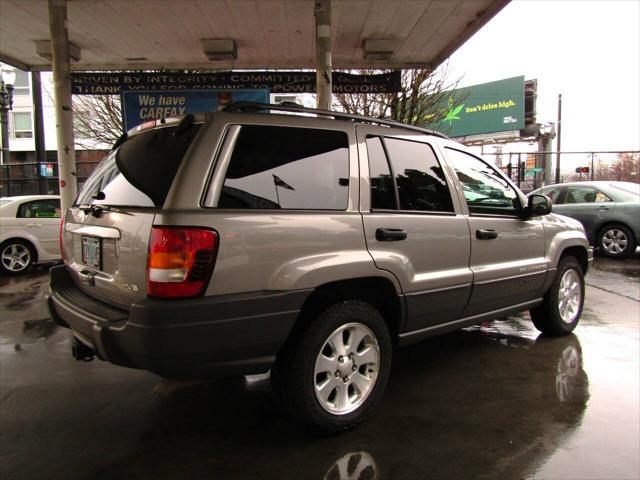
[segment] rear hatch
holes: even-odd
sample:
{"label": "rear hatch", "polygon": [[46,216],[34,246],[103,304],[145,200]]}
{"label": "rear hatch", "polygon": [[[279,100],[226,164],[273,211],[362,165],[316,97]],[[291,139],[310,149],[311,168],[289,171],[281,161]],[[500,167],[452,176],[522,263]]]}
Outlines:
{"label": "rear hatch", "polygon": [[183,158],[202,125],[181,123],[144,130],[129,136],[119,147],[109,154],[83,186],[74,204],[66,213],[62,233],[63,254],[68,270],[77,286],[90,296],[119,307],[127,309],[135,300],[146,297],[146,277],[148,244],[155,215],[160,212]]}

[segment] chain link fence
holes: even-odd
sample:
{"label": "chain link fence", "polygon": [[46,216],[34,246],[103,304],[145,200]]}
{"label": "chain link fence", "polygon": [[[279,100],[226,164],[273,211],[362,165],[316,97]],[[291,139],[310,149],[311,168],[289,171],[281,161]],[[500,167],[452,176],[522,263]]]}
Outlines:
{"label": "chain link fence", "polygon": [[[58,168],[57,163],[53,162],[40,163],[36,162],[20,162],[0,165],[0,197],[9,196],[26,195],[49,194],[55,195],[59,194]],[[82,185],[100,162],[100,160],[92,160],[90,161],[77,161],[76,164],[78,187]]]}
{"label": "chain link fence", "polygon": [[[628,151],[560,152],[560,161],[563,168],[560,182],[588,180],[614,180],[640,183],[640,151]],[[59,194],[58,173],[58,166],[56,162],[20,162],[0,165],[0,196],[47,194]],[[550,170],[550,178],[545,178],[545,162],[551,161],[555,169],[556,152],[485,152],[481,154],[498,167],[508,176],[526,193],[541,186],[555,183],[555,170]],[[76,161],[78,188],[82,185],[100,162],[98,159]],[[570,171],[565,167],[571,167]]]}
{"label": "chain link fence", "polygon": [[[560,183],[576,181],[601,180],[613,180],[640,183],[640,151],[602,151],[560,152],[560,162],[561,168]],[[542,186],[556,183],[555,168],[557,152],[485,152],[481,155],[498,167],[517,184],[519,188],[526,193]],[[545,165],[550,161],[552,168],[547,170],[547,176],[545,176]]]}

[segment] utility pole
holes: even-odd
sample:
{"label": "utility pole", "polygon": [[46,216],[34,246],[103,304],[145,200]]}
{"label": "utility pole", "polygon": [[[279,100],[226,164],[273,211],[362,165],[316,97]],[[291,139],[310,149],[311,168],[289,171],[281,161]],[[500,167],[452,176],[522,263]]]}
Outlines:
{"label": "utility pole", "polygon": [[558,107],[557,130],[557,148],[556,165],[555,180],[556,184],[560,183],[560,168],[561,136],[562,122],[561,124],[562,108],[562,94],[558,94]]}
{"label": "utility pole", "polygon": [[591,165],[590,176],[590,180],[593,181],[594,179],[594,153],[591,153]]}
{"label": "utility pole", "polygon": [[331,42],[331,0],[315,0],[316,52],[316,79],[317,101],[317,109],[331,110],[332,88],[332,65]]}

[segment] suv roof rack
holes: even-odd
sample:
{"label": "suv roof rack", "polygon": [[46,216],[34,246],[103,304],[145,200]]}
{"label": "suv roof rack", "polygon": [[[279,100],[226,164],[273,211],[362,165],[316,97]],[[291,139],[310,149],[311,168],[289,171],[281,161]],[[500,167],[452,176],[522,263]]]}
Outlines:
{"label": "suv roof rack", "polygon": [[273,104],[254,102],[235,102],[226,106],[222,111],[227,112],[257,112],[263,110],[269,110],[300,113],[307,113],[330,117],[337,119],[356,121],[357,122],[370,123],[399,128],[428,134],[448,139],[449,137],[443,133],[411,125],[407,125],[396,121],[345,113],[326,110],[309,108],[295,105],[288,104]]}

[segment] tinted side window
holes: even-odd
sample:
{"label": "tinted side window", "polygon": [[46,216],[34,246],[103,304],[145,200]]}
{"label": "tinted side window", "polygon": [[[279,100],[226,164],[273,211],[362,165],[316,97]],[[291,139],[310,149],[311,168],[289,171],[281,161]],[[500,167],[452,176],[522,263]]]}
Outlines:
{"label": "tinted side window", "polygon": [[427,144],[390,138],[384,138],[398,190],[401,210],[441,211],[446,212],[454,212],[450,194],[443,171],[432,148]]}
{"label": "tinted side window", "polygon": [[567,187],[567,194],[564,201],[565,204],[578,203],[600,203],[610,201],[612,200],[602,192],[592,187],[588,187]]}
{"label": "tinted side window", "polygon": [[543,189],[541,193],[547,196],[551,199],[554,204],[559,204],[562,190],[562,187],[549,187],[551,188]]}
{"label": "tinted side window", "polygon": [[394,190],[394,186],[386,156],[380,137],[369,137],[366,141],[370,173],[371,189],[371,209],[396,209],[396,199]]}
{"label": "tinted side window", "polygon": [[465,199],[471,213],[507,214],[512,215],[516,213],[518,198],[515,191],[498,171],[483,161],[469,154],[446,147],[449,160],[454,168],[462,187]]}
{"label": "tinted side window", "polygon": [[343,210],[347,208],[349,173],[348,138],[345,132],[327,130],[285,127],[259,126],[242,126],[234,148],[218,204],[218,208],[243,209],[292,209]]}
{"label": "tinted side window", "polygon": [[56,199],[48,199],[44,200],[40,200],[23,203],[18,207],[17,218],[60,218],[61,214],[60,207],[60,201]]}

